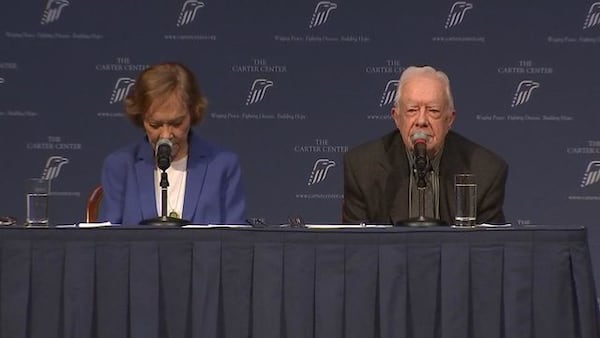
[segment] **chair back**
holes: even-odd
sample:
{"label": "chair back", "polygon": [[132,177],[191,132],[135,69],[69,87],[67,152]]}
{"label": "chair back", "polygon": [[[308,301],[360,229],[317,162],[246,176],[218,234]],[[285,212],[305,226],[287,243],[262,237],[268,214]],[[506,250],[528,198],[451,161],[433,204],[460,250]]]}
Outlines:
{"label": "chair back", "polygon": [[103,192],[102,186],[96,186],[93,190],[89,196],[86,203],[86,219],[85,217],[87,223],[96,222],[98,218],[98,214],[101,200],[102,200]]}

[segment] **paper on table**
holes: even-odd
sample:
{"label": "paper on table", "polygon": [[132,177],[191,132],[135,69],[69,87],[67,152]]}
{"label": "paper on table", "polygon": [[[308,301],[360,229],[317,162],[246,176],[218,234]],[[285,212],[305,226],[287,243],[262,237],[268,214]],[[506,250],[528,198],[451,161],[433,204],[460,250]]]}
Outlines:
{"label": "paper on table", "polygon": [[511,223],[501,224],[490,224],[484,223],[482,224],[477,224],[476,227],[487,227],[491,228],[504,227],[511,227],[512,225]]}
{"label": "paper on table", "polygon": [[80,228],[91,228],[104,227],[110,226],[114,225],[109,222],[96,222],[94,223],[79,223],[78,226]]}
{"label": "paper on table", "polygon": [[363,224],[308,224],[304,225],[308,228],[321,229],[334,229],[355,228],[385,228],[392,227],[391,225],[373,224],[367,224],[361,223]]}
{"label": "paper on table", "polygon": [[248,228],[252,227],[250,225],[238,224],[210,224],[206,225],[198,224],[191,224],[182,226],[184,228]]}

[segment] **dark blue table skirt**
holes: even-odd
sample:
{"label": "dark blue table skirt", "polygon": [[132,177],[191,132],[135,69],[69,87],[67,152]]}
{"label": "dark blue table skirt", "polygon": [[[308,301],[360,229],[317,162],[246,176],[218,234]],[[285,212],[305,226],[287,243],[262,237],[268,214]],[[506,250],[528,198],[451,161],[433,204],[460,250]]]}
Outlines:
{"label": "dark blue table skirt", "polygon": [[129,228],[73,229],[0,229],[0,338],[51,337],[146,338],[181,337],[321,337],[409,337],[556,338],[599,337],[598,314],[585,228],[532,228],[459,230],[446,228],[424,229],[311,230],[279,229],[135,229]]}

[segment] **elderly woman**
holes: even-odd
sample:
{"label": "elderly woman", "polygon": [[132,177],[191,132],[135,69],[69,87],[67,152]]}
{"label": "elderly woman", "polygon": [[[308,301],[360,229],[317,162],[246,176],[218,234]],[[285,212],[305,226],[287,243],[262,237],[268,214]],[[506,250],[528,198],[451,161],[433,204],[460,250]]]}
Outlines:
{"label": "elderly woman", "polygon": [[150,67],[141,73],[125,101],[126,114],[133,123],[144,130],[145,137],[109,155],[105,160],[102,172],[102,185],[104,193],[100,210],[99,220],[118,224],[133,225],[162,214],[161,186],[161,170],[157,167],[155,158],[157,141],[168,140],[171,147],[171,163],[167,171],[169,184],[168,189],[167,213],[170,217],[187,219],[194,224],[244,224],[245,200],[242,192],[240,168],[237,155],[200,138],[190,127],[202,121],[206,104],[192,72],[183,65],[176,63],[162,63]]}

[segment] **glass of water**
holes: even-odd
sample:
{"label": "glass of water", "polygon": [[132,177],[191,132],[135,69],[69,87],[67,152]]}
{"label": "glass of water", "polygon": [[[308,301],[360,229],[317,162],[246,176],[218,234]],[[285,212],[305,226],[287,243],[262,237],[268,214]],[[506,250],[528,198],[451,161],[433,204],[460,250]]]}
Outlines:
{"label": "glass of water", "polygon": [[476,225],[477,211],[477,186],[474,174],[456,174],[455,179],[456,212],[454,225],[458,227],[472,227]]}
{"label": "glass of water", "polygon": [[26,216],[26,223],[30,226],[48,226],[48,206],[49,184],[49,180],[41,178],[31,178],[26,180],[26,201],[27,205]]}

